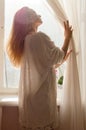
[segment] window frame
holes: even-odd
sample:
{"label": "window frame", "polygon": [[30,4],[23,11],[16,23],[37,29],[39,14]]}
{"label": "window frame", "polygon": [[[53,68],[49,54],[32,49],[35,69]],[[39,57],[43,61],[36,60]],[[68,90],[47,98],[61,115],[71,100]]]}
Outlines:
{"label": "window frame", "polygon": [[14,95],[18,94],[18,88],[8,88],[0,87],[0,94],[9,94],[7,95],[11,94]]}
{"label": "window frame", "polygon": [[1,15],[0,24],[0,49],[1,47],[0,52],[0,75],[1,73],[0,80],[0,94],[18,94],[18,88],[5,88],[4,85],[4,62],[5,64],[4,57],[4,48],[5,50],[4,45],[4,40],[5,32],[4,34],[5,30],[5,21],[4,23],[5,19],[5,0],[0,0],[0,17]]}
{"label": "window frame", "polygon": [[1,47],[0,52],[0,74],[1,72],[0,81],[0,92],[1,90],[3,85],[4,75],[3,70],[4,72],[3,66],[4,68],[4,59],[3,61],[4,57],[4,52],[3,54],[4,50],[4,0],[0,0],[0,17],[1,15],[0,24],[0,49]]}

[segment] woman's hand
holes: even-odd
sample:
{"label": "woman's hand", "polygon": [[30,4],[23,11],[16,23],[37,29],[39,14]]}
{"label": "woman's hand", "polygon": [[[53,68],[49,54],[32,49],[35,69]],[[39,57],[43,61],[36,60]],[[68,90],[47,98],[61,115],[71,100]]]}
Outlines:
{"label": "woman's hand", "polygon": [[65,39],[70,39],[72,35],[72,30],[73,32],[72,26],[69,25],[69,21],[65,21],[67,22],[64,22],[64,33]]}

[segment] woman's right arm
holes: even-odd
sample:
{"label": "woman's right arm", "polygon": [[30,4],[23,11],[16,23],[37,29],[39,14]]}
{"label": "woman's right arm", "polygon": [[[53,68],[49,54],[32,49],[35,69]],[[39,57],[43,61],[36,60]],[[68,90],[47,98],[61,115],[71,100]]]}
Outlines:
{"label": "woman's right arm", "polygon": [[68,53],[68,49],[71,37],[72,37],[72,33],[73,29],[72,31],[72,26],[69,25],[69,21],[65,21],[67,22],[64,22],[64,35],[65,37],[64,42],[62,48],[62,49],[64,52],[64,57],[61,63],[59,63],[55,64],[55,68],[57,68],[65,62],[68,58],[72,51],[71,49]]}
{"label": "woman's right arm", "polygon": [[[64,22],[64,34],[65,38],[64,41],[62,48],[63,52],[64,50],[65,55],[66,55],[70,41],[70,40],[72,36],[72,30],[73,32],[72,28],[73,27],[69,25],[69,21],[65,21],[67,22]],[[64,57],[65,57],[65,56],[64,55]]]}

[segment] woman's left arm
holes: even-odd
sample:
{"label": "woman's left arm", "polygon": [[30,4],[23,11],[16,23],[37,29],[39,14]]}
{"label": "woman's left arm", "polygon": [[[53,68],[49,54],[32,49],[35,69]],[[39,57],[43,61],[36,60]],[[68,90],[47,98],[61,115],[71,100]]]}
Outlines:
{"label": "woman's left arm", "polygon": [[68,51],[61,63],[56,64],[55,67],[56,68],[57,68],[63,64],[68,58],[70,55],[72,51],[71,49],[69,52]]}

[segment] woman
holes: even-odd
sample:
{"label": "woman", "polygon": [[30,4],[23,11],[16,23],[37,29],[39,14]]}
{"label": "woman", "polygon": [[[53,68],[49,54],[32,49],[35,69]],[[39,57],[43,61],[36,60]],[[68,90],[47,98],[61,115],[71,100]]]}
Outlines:
{"label": "woman", "polygon": [[12,30],[9,41],[7,47],[7,51],[11,61],[15,66],[20,66],[21,71],[20,72],[20,77],[19,98],[19,117],[21,128],[23,130],[27,130],[32,129],[30,130],[41,129],[49,129],[49,130],[53,129],[58,129],[58,115],[56,99],[56,84],[55,67],[59,66],[66,58],[70,54],[71,50],[68,54],[67,52],[69,44],[72,34],[72,29],[69,25],[68,21],[64,22],[64,33],[65,37],[62,49],[60,49],[54,45],[54,44],[48,36],[42,32],[37,32],[37,30],[38,26],[42,24],[41,16],[37,15],[35,11],[27,7],[24,7],[19,10],[15,13],[14,20]]}

